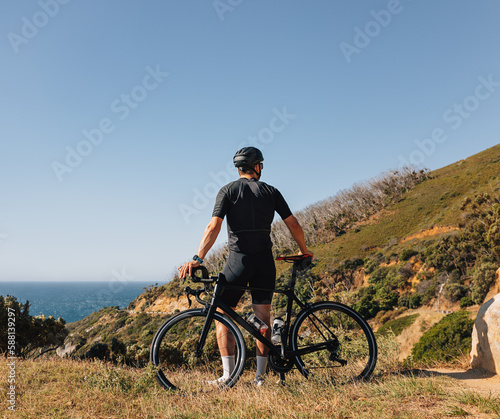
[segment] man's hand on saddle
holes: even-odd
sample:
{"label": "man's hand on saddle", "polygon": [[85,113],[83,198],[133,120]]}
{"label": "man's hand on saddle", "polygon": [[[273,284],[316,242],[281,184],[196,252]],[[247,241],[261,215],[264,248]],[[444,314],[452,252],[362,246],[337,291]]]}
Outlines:
{"label": "man's hand on saddle", "polygon": [[304,251],[306,252],[299,251],[298,254],[298,255],[302,255],[309,256],[312,258],[314,257],[313,253],[308,250]]}
{"label": "man's hand on saddle", "polygon": [[185,275],[191,276],[192,272],[192,269],[197,267],[201,265],[200,264],[199,262],[193,260],[188,262],[184,264],[180,267],[178,268],[179,272],[179,279],[183,279],[187,276]]}

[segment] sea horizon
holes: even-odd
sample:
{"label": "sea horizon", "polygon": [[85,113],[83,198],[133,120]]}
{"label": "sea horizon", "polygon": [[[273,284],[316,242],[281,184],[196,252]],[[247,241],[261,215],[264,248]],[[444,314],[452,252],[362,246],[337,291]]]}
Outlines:
{"label": "sea horizon", "polygon": [[155,284],[157,282],[145,281],[122,281],[124,282],[82,280],[60,281],[56,280],[48,281],[43,280],[7,281],[0,281],[0,295],[6,296],[11,295],[24,305],[28,300],[30,304],[29,314],[33,316],[45,315],[57,318],[61,317],[68,323],[80,320],[104,307],[117,306],[121,309],[126,308],[131,301],[144,292],[144,288]]}

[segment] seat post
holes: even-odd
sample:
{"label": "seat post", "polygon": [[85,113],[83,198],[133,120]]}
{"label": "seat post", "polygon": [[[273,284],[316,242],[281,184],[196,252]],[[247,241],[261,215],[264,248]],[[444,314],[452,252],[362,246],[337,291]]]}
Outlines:
{"label": "seat post", "polygon": [[292,273],[290,283],[290,287],[294,289],[296,282],[297,270],[296,263],[298,262],[294,261],[292,268]]}

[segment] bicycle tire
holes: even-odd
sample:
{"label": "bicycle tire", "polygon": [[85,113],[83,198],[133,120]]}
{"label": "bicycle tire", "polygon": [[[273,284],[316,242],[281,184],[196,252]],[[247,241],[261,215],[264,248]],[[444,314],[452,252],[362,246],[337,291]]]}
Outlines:
{"label": "bicycle tire", "polygon": [[295,357],[295,363],[300,372],[308,379],[311,375],[317,378],[340,384],[368,378],[372,373],[377,363],[377,346],[374,334],[367,322],[354,310],[344,304],[333,302],[320,302],[311,305],[299,313],[291,328],[290,343],[293,351],[312,349],[312,345],[318,345],[318,350],[300,355]]}
{"label": "bicycle tire", "polygon": [[231,387],[235,384],[242,372],[244,367],[246,352],[244,340],[241,332],[231,320],[219,313],[215,312],[215,320],[225,325],[233,336],[235,341],[235,367],[229,379],[223,383],[213,383],[223,375],[221,359],[216,337],[215,322],[211,324],[205,344],[199,357],[195,357],[195,349],[199,339],[201,331],[206,320],[207,314],[203,309],[190,309],[182,312],[166,321],[158,330],[153,339],[150,351],[150,361],[159,368],[156,377],[159,384],[168,390],[179,390],[189,393],[207,392],[222,387]]}

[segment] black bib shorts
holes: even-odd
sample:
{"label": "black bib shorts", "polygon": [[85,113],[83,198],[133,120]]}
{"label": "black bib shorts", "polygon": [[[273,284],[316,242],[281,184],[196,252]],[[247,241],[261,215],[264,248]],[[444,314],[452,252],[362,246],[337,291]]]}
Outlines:
{"label": "black bib shorts", "polygon": [[[271,249],[253,254],[246,254],[229,251],[228,259],[222,272],[228,284],[233,286],[242,287],[247,286],[264,289],[262,290],[251,290],[252,304],[271,304],[276,277],[276,269],[274,260]],[[241,290],[225,289],[220,298],[231,307],[236,307],[238,303],[245,291]]]}

